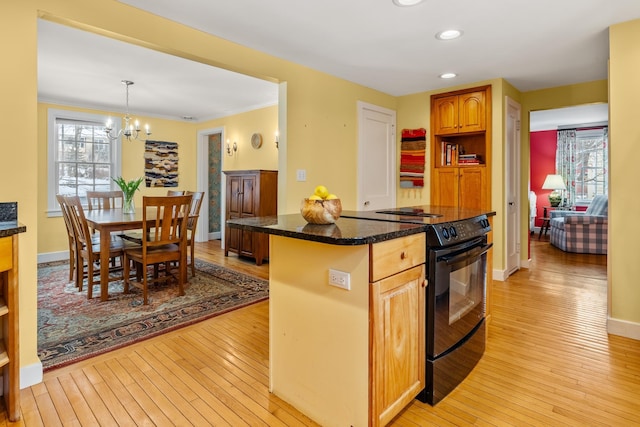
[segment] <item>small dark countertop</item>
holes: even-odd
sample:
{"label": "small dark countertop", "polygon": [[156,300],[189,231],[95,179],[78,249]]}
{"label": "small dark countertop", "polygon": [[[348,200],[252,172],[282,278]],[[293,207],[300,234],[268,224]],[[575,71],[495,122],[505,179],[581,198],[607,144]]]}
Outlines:
{"label": "small dark countertop", "polygon": [[338,245],[358,245],[369,244],[393,239],[425,231],[425,225],[419,224],[399,223],[357,219],[342,217],[337,220],[335,224],[322,225],[308,224],[300,214],[290,214],[267,217],[258,217],[228,220],[227,223],[230,227],[305,240]]}
{"label": "small dark countertop", "polygon": [[12,235],[24,232],[26,232],[26,226],[21,224],[16,221],[8,221],[4,222],[0,222],[0,238],[12,236]]}
{"label": "small dark countertop", "polygon": [[17,202],[0,202],[0,238],[11,236],[19,233],[26,232],[26,228],[27,227],[17,222],[18,213],[17,215]]}

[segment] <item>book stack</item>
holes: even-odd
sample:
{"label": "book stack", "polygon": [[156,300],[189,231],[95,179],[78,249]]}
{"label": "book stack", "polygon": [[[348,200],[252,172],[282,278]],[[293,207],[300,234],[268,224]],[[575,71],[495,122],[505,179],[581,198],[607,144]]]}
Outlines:
{"label": "book stack", "polygon": [[477,165],[481,164],[480,157],[478,154],[472,154],[459,154],[458,157],[458,164],[461,165]]}
{"label": "book stack", "polygon": [[456,165],[458,160],[458,155],[459,149],[458,144],[450,143],[442,140],[441,160],[441,164],[447,166]]}

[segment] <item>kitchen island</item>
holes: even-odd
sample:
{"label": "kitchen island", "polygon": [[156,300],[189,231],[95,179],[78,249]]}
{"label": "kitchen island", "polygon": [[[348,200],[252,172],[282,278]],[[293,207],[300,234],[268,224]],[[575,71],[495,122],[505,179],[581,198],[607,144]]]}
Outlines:
{"label": "kitchen island", "polygon": [[[424,225],[408,224],[341,218],[333,225],[310,225],[298,214],[273,217],[253,218],[228,221],[228,226],[270,233],[270,337],[270,387],[272,392],[323,426],[352,426],[385,425],[424,389],[424,319],[425,283],[424,278],[425,244]],[[329,284],[329,269],[348,274],[343,288]]]}

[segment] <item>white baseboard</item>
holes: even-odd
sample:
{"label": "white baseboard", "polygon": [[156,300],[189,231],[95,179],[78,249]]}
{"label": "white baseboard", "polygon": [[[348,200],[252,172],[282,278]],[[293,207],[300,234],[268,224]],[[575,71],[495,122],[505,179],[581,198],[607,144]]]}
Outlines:
{"label": "white baseboard", "polygon": [[607,332],[610,334],[617,335],[637,340],[640,340],[640,324],[623,320],[607,317]]}
{"label": "white baseboard", "polygon": [[43,382],[43,367],[41,362],[39,362],[28,366],[20,367],[20,389],[24,389],[39,383]]}
{"label": "white baseboard", "polygon": [[220,240],[221,238],[221,232],[219,231],[217,232],[212,232],[208,234],[209,241],[210,240]]}
{"label": "white baseboard", "polygon": [[68,250],[66,251],[54,252],[44,253],[38,254],[37,259],[37,263],[50,262],[65,260],[69,260],[69,254]]}
{"label": "white baseboard", "polygon": [[508,276],[506,272],[506,270],[498,270],[494,269],[492,273],[492,277],[494,281],[504,281],[506,280]]}

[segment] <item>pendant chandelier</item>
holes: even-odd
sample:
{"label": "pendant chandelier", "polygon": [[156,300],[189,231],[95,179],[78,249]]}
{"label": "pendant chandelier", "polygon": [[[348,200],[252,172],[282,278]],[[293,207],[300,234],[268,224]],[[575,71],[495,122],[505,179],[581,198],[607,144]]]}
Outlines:
{"label": "pendant chandelier", "polygon": [[[126,114],[124,118],[125,126],[116,133],[113,132],[113,124],[110,118],[108,120],[105,126],[105,130],[108,138],[111,140],[116,140],[121,136],[125,136],[130,141],[139,139],[140,129],[139,121],[135,120],[132,124],[129,112],[129,86],[133,85],[134,81],[123,80],[120,82],[126,86]],[[148,124],[145,124],[145,128],[144,132],[147,136],[151,135],[150,129]]]}

